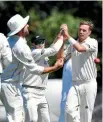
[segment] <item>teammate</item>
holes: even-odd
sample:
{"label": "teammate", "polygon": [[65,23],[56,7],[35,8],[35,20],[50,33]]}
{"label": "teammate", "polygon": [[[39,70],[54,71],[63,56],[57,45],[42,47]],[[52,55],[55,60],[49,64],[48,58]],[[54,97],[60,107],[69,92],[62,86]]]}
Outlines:
{"label": "teammate", "polygon": [[[50,74],[46,73],[48,74],[32,74],[27,70],[25,74],[24,81],[22,87],[23,85],[23,92],[24,100],[26,104],[27,112],[26,119],[26,121],[28,117],[29,118],[29,122],[37,122],[37,120],[40,121],[40,117],[41,117],[41,121],[46,122],[50,122],[49,110],[47,101],[44,92],[45,94],[45,90],[47,85],[48,75]],[[36,36],[36,37],[32,39],[32,45],[34,46],[34,50],[32,50],[32,55],[35,61],[38,65],[47,67],[49,66],[48,61],[48,57],[51,56],[55,55],[58,52],[54,49],[56,49],[57,43],[54,43],[51,47],[47,48],[45,48],[45,41],[46,39],[44,37],[40,36]],[[41,114],[38,114],[39,113]]]}
{"label": "teammate", "polygon": [[98,43],[96,39],[90,37],[93,28],[93,24],[92,23],[87,21],[84,21],[80,23],[80,24],[78,32],[78,39],[77,41],[72,38],[68,32],[68,28],[66,24],[61,25],[61,29],[64,29],[64,36],[66,39],[67,37],[69,41],[71,46],[69,48],[68,46],[67,54],[70,53],[71,53],[72,57],[72,84],[73,84],[69,91],[66,103],[66,122],[91,122],[92,118],[92,114],[94,106],[96,96],[97,92],[97,81],[96,83],[97,72],[96,65],[94,61],[97,57],[98,49]]}
{"label": "teammate", "polygon": [[1,91],[1,74],[2,74],[4,69],[9,65],[10,62],[11,64],[12,59],[12,55],[10,47],[8,42],[7,39],[3,33],[0,33],[0,93]]}
{"label": "teammate", "polygon": [[[31,51],[26,41],[26,37],[29,33],[28,27],[30,26],[27,24],[29,20],[29,16],[28,16],[24,18],[21,15],[17,14],[12,17],[11,17],[7,23],[8,28],[9,26],[10,31],[8,34],[9,37],[8,38],[9,43],[12,50],[12,61],[5,69],[2,75],[2,82],[1,89],[1,93],[3,97],[3,103],[5,107],[7,114],[7,118],[9,122],[22,122],[23,120],[23,102],[20,90],[20,83],[23,82],[25,71],[25,66],[31,74],[41,74],[46,73],[57,70],[57,69],[62,67],[63,65],[63,60],[58,60],[55,64],[54,66],[48,67],[38,66],[35,62],[32,56]],[[63,37],[62,35],[59,39],[58,37],[56,51],[58,51],[62,45],[63,43]]]}

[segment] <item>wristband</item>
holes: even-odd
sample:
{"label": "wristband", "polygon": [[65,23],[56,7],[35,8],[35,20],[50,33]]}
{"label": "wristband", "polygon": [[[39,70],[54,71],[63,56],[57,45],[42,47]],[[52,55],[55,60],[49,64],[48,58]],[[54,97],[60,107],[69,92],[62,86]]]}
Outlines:
{"label": "wristband", "polygon": [[77,41],[71,37],[70,37],[68,41],[69,41],[71,45],[75,45],[73,44],[77,43]]}

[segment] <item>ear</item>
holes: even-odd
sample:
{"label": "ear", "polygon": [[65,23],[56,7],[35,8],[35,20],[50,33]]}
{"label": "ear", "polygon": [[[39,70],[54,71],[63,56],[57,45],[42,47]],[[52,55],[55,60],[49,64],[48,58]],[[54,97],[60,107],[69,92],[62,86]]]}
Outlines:
{"label": "ear", "polygon": [[35,46],[35,43],[32,43],[33,46]]}
{"label": "ear", "polygon": [[91,29],[89,32],[89,35],[91,35]]}

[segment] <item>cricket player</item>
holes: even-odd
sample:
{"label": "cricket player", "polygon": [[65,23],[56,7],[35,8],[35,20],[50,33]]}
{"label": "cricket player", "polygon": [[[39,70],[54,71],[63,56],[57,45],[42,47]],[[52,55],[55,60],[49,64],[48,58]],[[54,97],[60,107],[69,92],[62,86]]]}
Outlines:
{"label": "cricket player", "polygon": [[[40,119],[44,122],[50,122],[49,109],[47,101],[44,93],[47,85],[48,76],[49,74],[32,74],[27,70],[25,74],[24,81],[22,85],[23,87],[23,91],[24,101],[26,104],[27,113],[26,116],[26,121],[27,121],[29,117],[29,121],[27,122],[37,122],[37,120],[40,121]],[[36,36],[36,37],[32,39],[32,45],[34,45],[34,50],[32,50],[32,55],[35,61],[38,65],[47,67],[49,66],[48,61],[48,57],[50,56],[54,56],[57,52],[56,50],[57,46],[57,42],[53,43],[51,47],[47,48],[45,48],[45,43],[46,39],[44,37],[40,36]],[[41,114],[38,114],[39,113]]]}
{"label": "cricket player", "polygon": [[[5,107],[7,114],[7,118],[9,122],[22,122],[24,117],[23,114],[23,101],[20,90],[20,85],[22,81],[23,83],[25,72],[26,67],[30,73],[35,75],[36,74],[41,74],[50,72],[54,71],[63,66],[63,60],[59,60],[53,65],[55,66],[46,67],[37,65],[34,60],[32,56],[31,50],[27,44],[26,37],[29,33],[29,25],[27,24],[29,20],[29,16],[26,16],[24,19],[21,15],[17,14],[12,17],[11,17],[7,23],[8,28],[9,26],[10,31],[8,34],[8,39],[12,52],[12,61],[5,69],[2,75],[1,80],[2,81],[1,88],[1,93],[3,97],[3,103]],[[63,44],[63,36],[61,36],[61,37],[57,39],[57,45],[56,51],[58,51],[61,47]]]}
{"label": "cricket player", "polygon": [[83,21],[82,23],[81,21],[78,31],[78,40],[73,39],[68,32],[68,28],[66,24],[61,25],[61,29],[64,29],[64,38],[67,38],[70,43],[70,47],[68,47],[67,54],[70,53],[71,53],[72,57],[72,84],[73,84],[68,93],[68,95],[66,103],[66,122],[91,122],[92,120],[92,115],[94,107],[95,100],[97,92],[97,83],[96,79],[97,75],[96,63],[93,61],[97,58],[98,48],[98,43],[96,39],[90,37],[93,28],[93,24],[92,23],[87,21]]}
{"label": "cricket player", "polygon": [[9,65],[9,62],[10,64],[12,60],[12,56],[11,49],[7,40],[7,39],[3,33],[0,33],[0,93],[1,91],[1,74],[2,74],[4,69]]}

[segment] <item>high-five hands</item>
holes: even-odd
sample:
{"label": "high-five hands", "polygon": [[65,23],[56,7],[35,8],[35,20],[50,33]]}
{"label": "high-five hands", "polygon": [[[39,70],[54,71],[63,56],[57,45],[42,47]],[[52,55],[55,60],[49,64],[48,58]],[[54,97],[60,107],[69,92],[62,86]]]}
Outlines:
{"label": "high-five hands", "polygon": [[67,24],[62,24],[60,27],[60,31],[63,30],[63,39],[66,40],[70,37],[69,33],[68,32],[68,28]]}

